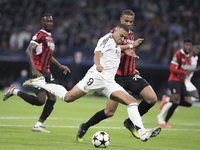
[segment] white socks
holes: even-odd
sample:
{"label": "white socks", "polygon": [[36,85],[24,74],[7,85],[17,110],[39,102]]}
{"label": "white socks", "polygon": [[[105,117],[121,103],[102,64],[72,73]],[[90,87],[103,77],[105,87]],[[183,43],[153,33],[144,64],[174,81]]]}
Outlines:
{"label": "white socks", "polygon": [[37,122],[34,127],[38,127],[42,126],[43,123],[39,122]]}
{"label": "white socks", "polygon": [[167,102],[163,107],[159,115],[161,115],[159,116],[163,118],[164,115],[169,109],[172,105],[172,102]]}
{"label": "white socks", "polygon": [[200,99],[196,99],[196,98],[191,96],[192,103],[193,102],[198,101]]}
{"label": "white socks", "polygon": [[61,99],[64,100],[65,95],[68,91],[61,85],[55,84],[48,84],[50,83],[46,84],[42,83],[40,84],[38,84],[38,86],[44,89],[53,94],[57,96]]}
{"label": "white socks", "polygon": [[128,105],[127,104],[127,109],[130,120],[134,123],[133,124],[137,126],[143,130],[144,129],[145,131],[145,128],[144,128],[142,120],[140,115],[138,111],[137,103],[132,103]]}
{"label": "white socks", "polygon": [[14,89],[12,92],[13,95],[17,95],[17,94],[19,90],[20,89]]}

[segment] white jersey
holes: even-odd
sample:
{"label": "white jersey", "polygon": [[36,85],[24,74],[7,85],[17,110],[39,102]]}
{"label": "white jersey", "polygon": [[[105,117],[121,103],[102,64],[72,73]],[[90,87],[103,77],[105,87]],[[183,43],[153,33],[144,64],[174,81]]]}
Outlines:
{"label": "white jersey", "polygon": [[[102,76],[104,76],[108,81],[110,80],[114,80],[114,77],[116,73],[119,66],[121,53],[121,50],[119,45],[117,45],[112,37],[112,33],[109,33],[107,34],[101,38],[100,38],[94,51],[94,52],[99,51],[103,53],[103,54],[100,58],[100,63],[102,67],[103,65],[103,71],[101,72]],[[95,64],[87,71],[90,72],[99,72],[96,70],[96,66]]]}
{"label": "white jersey", "polygon": [[85,76],[82,80],[78,82],[77,86],[84,92],[86,93],[90,92],[91,93],[95,91],[97,91],[103,94],[108,98],[110,98],[110,96],[113,92],[118,91],[123,91],[128,94],[119,84],[117,84],[114,78],[120,63],[121,50],[119,45],[117,45],[112,37],[112,33],[107,34],[101,38],[100,38],[94,51],[95,52],[99,51],[103,53],[103,54],[100,58],[100,63],[102,67],[103,65],[103,70],[102,72],[98,72],[95,64],[90,68]]}
{"label": "white jersey", "polygon": [[[185,83],[187,91],[190,91],[188,92],[196,90],[196,87],[191,83],[191,79],[194,73],[193,71],[192,73],[190,73],[187,77],[186,75]],[[190,69],[195,69],[197,67],[198,57],[199,56],[192,56],[191,59],[191,64]]]}

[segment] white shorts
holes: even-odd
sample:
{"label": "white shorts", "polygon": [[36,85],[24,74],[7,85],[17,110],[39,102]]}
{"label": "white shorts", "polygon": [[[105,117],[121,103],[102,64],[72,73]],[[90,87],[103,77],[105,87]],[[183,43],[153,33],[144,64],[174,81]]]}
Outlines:
{"label": "white shorts", "polygon": [[115,91],[119,91],[121,90],[126,92],[127,93],[124,89],[124,88],[120,86],[120,85],[116,83],[114,79],[113,80],[109,80],[102,75],[102,74],[98,72],[94,72],[90,73],[90,72],[86,74],[86,75],[82,80],[77,83],[77,85],[83,92],[88,93],[88,92],[92,93],[96,91],[97,91],[103,94],[108,98],[110,98],[111,93],[113,93]]}
{"label": "white shorts", "polygon": [[195,91],[197,90],[195,86],[189,81],[186,80],[185,83],[186,88],[188,92]]}

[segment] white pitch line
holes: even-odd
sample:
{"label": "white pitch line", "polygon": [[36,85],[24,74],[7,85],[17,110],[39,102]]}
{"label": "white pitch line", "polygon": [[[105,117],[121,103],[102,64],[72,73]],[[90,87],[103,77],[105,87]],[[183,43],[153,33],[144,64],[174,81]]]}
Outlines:
{"label": "white pitch line", "polygon": [[[187,131],[200,132],[200,129],[181,129],[167,128],[162,128],[162,130],[178,131]],[[34,127],[31,125],[12,125],[4,124],[0,124],[0,127]],[[79,128],[79,126],[61,126],[53,125],[49,125],[45,127],[60,128]],[[121,129],[119,130],[123,129],[127,129],[124,127],[92,127],[90,128],[101,129]]]}
{"label": "white pitch line", "polygon": [[[35,117],[16,117],[12,116],[10,117],[0,117],[0,120],[30,120],[28,119],[32,120],[34,119],[36,120],[39,118]],[[53,117],[49,117],[48,120],[68,120],[81,121],[85,121],[89,119],[87,118],[68,118],[70,117],[63,118]],[[169,124],[174,125],[189,126],[200,126],[200,123],[173,123],[173,122]],[[121,122],[124,120],[116,119],[107,119],[103,121],[107,122]],[[151,121],[143,121],[143,123],[151,123]]]}

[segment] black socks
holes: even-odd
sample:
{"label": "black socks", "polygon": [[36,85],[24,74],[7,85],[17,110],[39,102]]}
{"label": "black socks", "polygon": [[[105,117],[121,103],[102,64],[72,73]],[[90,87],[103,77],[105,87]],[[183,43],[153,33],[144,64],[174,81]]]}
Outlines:
{"label": "black socks", "polygon": [[178,104],[173,103],[171,107],[169,109],[167,114],[165,118],[165,122],[169,122],[168,121],[171,117],[173,114],[175,110],[178,106]]}
{"label": "black socks", "polygon": [[37,99],[38,98],[32,95],[30,95],[24,92],[20,91],[18,91],[17,95],[23,99],[24,99],[24,101],[28,102],[30,104],[38,106],[42,106],[44,104],[42,103]]}
{"label": "black socks", "polygon": [[147,113],[150,108],[154,106],[154,104],[152,105],[148,103],[144,100],[142,100],[138,107],[138,110],[140,114],[140,116],[142,116],[146,113]]}
{"label": "black socks", "polygon": [[42,113],[40,117],[39,122],[42,122],[43,123],[48,117],[51,113],[54,107],[53,107],[55,103],[56,102],[48,99],[47,100],[47,101],[45,105]]}
{"label": "black socks", "polygon": [[108,118],[105,114],[104,109],[98,112],[91,118],[89,118],[91,119],[87,121],[89,122],[86,122],[82,128],[83,129],[86,131],[87,131],[89,127],[99,123],[101,121],[107,118]]}

